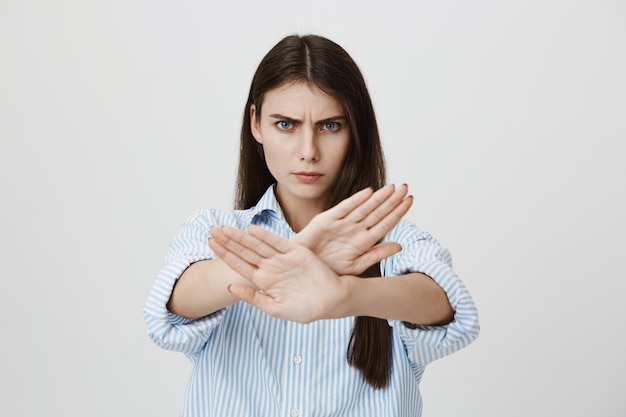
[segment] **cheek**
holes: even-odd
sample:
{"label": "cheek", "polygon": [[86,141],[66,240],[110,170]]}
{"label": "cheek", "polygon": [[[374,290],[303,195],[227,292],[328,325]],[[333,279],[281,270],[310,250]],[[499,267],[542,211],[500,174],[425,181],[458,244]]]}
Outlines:
{"label": "cheek", "polygon": [[343,162],[346,158],[350,144],[350,142],[349,138],[347,138],[337,143],[335,149],[333,149],[333,154],[339,162],[339,163],[343,163]]}
{"label": "cheek", "polygon": [[263,148],[264,155],[266,164],[271,173],[274,175],[276,169],[280,168],[281,162],[285,160],[285,150],[272,144],[271,142],[265,141]]}

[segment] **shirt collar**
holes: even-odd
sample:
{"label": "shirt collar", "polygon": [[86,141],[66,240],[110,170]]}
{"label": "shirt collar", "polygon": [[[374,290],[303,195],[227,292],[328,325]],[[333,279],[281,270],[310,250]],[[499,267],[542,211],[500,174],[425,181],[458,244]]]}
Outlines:
{"label": "shirt collar", "polygon": [[266,211],[272,213],[280,219],[284,219],[284,214],[276,198],[274,190],[276,184],[272,184],[265,192],[254,207],[251,208],[252,213],[253,217],[255,217]]}

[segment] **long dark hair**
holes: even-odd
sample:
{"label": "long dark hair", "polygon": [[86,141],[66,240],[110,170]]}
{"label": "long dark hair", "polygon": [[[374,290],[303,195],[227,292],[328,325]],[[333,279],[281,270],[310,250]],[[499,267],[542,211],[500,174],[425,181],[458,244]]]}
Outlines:
{"label": "long dark hair", "polygon": [[[244,112],[241,133],[240,154],[235,201],[235,209],[246,209],[254,206],[266,190],[275,180],[267,168],[262,147],[253,137],[250,126],[250,109],[253,104],[256,108],[256,117],[260,117],[265,93],[287,82],[303,81],[311,83],[340,102],[345,111],[351,134],[349,149],[337,182],[332,191],[328,208],[366,187],[380,188],[386,183],[385,163],[373,106],[363,77],[355,62],[343,48],[326,38],[315,35],[298,36],[292,35],[284,38],[273,47],[261,61],[253,78]],[[356,317],[347,349],[347,360],[349,364],[361,370],[366,381],[375,388],[383,388],[387,386],[391,370],[391,330],[386,320],[370,317]],[[361,277],[380,276],[380,266],[375,263]]]}

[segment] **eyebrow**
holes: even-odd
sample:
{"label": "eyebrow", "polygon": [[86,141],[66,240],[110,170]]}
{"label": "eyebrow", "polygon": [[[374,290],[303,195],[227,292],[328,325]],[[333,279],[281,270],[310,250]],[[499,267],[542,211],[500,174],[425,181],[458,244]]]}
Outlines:
{"label": "eyebrow", "polygon": [[[278,114],[270,114],[269,117],[272,118],[280,120],[284,120],[295,124],[302,124],[302,121],[297,119],[292,118],[284,115]],[[346,116],[342,115],[338,115],[332,117],[326,118],[315,122],[316,125],[324,124],[325,123],[335,121],[341,119],[347,120]]]}

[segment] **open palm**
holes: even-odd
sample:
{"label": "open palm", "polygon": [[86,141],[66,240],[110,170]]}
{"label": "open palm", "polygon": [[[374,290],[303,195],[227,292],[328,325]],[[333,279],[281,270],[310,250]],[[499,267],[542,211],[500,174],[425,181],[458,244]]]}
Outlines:
{"label": "open palm", "polygon": [[392,242],[376,243],[395,226],[411,207],[413,201],[412,196],[406,196],[409,188],[405,185],[396,188],[391,184],[373,192],[370,188],[362,190],[330,209],[315,216],[311,221],[295,238],[295,242],[307,247],[339,275],[359,275],[370,266],[400,251],[401,247],[398,243]]}
{"label": "open palm", "polygon": [[250,281],[250,285],[242,284],[232,284],[228,290],[242,300],[262,310],[271,316],[304,323],[326,318],[341,317],[340,309],[349,291],[346,284],[346,278],[339,276],[311,251],[303,246],[272,233],[258,226],[250,225],[247,233],[238,229],[227,227],[220,229],[213,227],[209,244],[219,257],[236,272]]}

